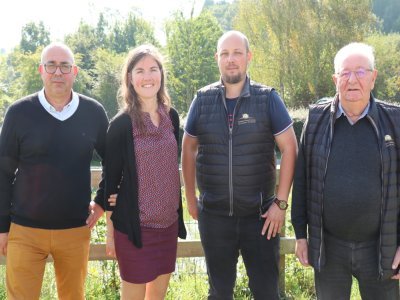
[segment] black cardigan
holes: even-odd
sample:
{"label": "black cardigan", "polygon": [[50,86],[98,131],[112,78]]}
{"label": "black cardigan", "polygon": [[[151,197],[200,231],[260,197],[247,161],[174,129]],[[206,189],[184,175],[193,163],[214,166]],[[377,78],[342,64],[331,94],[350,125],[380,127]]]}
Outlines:
{"label": "black cardigan", "polygon": [[[106,138],[105,173],[105,206],[107,211],[113,211],[111,218],[113,222],[114,228],[128,235],[129,240],[138,248],[142,248],[138,201],[138,182],[135,157],[134,152],[134,144],[131,117],[125,113],[118,113],[111,121],[108,129]],[[176,140],[179,146],[179,117],[177,111],[171,108],[169,113],[174,129],[174,133]],[[178,211],[179,219],[179,227],[178,236],[183,239],[186,238],[186,229],[183,221],[182,202],[181,198]],[[117,205],[113,207],[109,205],[108,199],[111,194],[118,194],[117,199]]]}

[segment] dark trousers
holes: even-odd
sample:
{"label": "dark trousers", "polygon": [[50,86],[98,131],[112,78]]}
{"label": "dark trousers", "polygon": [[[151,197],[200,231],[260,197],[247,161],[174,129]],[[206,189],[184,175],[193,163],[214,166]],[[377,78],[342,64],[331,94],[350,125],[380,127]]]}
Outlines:
{"label": "dark trousers", "polygon": [[260,234],[264,223],[264,219],[260,219],[257,215],[249,217],[234,217],[220,216],[200,211],[198,221],[200,235],[205,254],[207,269],[209,280],[209,295],[208,299],[216,299],[220,300],[233,299],[233,293],[236,277],[236,268],[240,250],[249,279],[249,286],[255,300],[270,300],[279,299],[278,279],[279,271],[279,236],[268,240]]}
{"label": "dark trousers", "polygon": [[382,281],[378,280],[378,246],[377,241],[365,242],[349,242],[338,239],[326,234],[325,236],[326,264],[322,267],[320,272],[315,271],[315,283],[318,300],[345,300],[350,299],[352,280],[352,275],[358,280],[360,293],[363,300],[399,300],[399,281],[388,279]]}

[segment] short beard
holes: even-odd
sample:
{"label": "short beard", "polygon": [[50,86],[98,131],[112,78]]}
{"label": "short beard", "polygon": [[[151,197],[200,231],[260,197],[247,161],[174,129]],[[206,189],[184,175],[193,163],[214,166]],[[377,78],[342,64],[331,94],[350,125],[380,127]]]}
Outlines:
{"label": "short beard", "polygon": [[242,74],[238,74],[233,76],[223,75],[221,76],[224,83],[232,84],[236,84],[242,81],[243,77]]}

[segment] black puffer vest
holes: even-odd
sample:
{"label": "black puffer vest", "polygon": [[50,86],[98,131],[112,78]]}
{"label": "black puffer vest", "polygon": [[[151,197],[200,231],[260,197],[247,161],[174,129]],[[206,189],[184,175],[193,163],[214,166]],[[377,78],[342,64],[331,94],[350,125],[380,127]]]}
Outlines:
{"label": "black puffer vest", "polygon": [[[379,277],[387,279],[394,274],[391,266],[395,253],[400,241],[399,231],[400,187],[400,111],[399,107],[375,100],[371,95],[370,108],[366,117],[373,127],[378,139],[382,166],[381,174],[382,190],[381,209],[380,213],[381,221],[379,240],[379,249],[377,254],[379,258]],[[311,265],[318,271],[325,264],[322,222],[324,183],[334,129],[335,116],[338,104],[338,96],[331,103],[311,106],[303,140],[306,160],[307,196],[307,208],[309,243],[309,257]]]}
{"label": "black puffer vest", "polygon": [[211,213],[230,216],[245,216],[257,214],[262,210],[269,206],[274,197],[275,187],[275,158],[274,151],[275,143],[268,115],[268,104],[271,88],[247,80],[235,109],[233,127],[229,129],[227,111],[224,97],[225,93],[222,83],[218,82],[201,89],[197,94],[197,101],[199,101],[197,131],[199,146],[196,166],[198,187],[200,191],[200,208]]}

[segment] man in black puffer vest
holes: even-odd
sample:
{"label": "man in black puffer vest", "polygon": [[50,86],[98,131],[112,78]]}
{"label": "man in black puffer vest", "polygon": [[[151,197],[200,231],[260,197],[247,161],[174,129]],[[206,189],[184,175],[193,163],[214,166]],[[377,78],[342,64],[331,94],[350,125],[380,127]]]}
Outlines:
{"label": "man in black puffer vest", "polygon": [[304,124],[295,176],[293,194],[292,220],[296,236],[296,254],[302,264],[306,266],[310,265],[314,268],[317,299],[350,299],[352,277],[357,278],[362,299],[400,299],[399,294],[400,232],[399,228],[400,190],[400,107],[376,100],[371,93],[378,73],[374,66],[374,56],[372,47],[361,43],[352,43],[340,49],[335,58],[335,72],[333,79],[336,86],[337,94],[330,102],[310,106],[308,121]]}
{"label": "man in black puffer vest", "polygon": [[[182,150],[182,168],[189,213],[194,219],[198,219],[200,236],[204,250],[209,278],[209,299],[232,299],[236,275],[236,266],[240,250],[249,278],[249,286],[255,299],[279,299],[278,287],[279,233],[284,222],[287,201],[294,171],[294,166],[297,153],[297,144],[291,120],[282,101],[274,89],[250,81],[246,74],[251,55],[247,38],[241,32],[231,31],[224,34],[218,41],[216,57],[221,75],[220,81],[205,87],[198,92],[191,106],[186,124]],[[275,195],[275,142],[282,154],[278,189]],[[196,176],[200,195],[197,200],[195,190],[195,180]]]}

